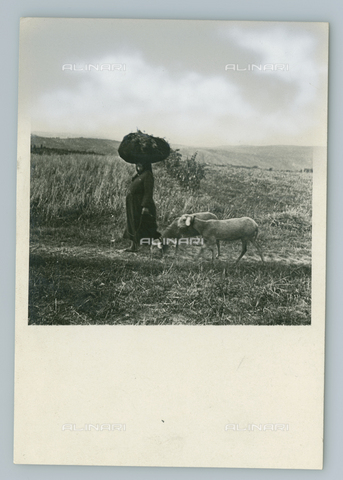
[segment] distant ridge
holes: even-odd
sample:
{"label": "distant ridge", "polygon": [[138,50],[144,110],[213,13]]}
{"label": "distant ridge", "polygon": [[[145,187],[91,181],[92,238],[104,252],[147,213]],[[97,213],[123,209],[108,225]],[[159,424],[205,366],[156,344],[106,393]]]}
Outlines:
{"label": "distant ridge", "polygon": [[39,148],[41,146],[45,148],[60,150],[68,150],[71,152],[78,152],[93,153],[101,155],[117,155],[117,153],[120,142],[113,140],[79,137],[73,138],[47,137],[32,134],[31,137],[31,147]]}
{"label": "distant ridge", "polygon": [[257,167],[265,169],[286,170],[298,170],[306,168],[312,168],[313,156],[313,147],[309,146],[271,145],[267,146],[226,146],[211,148],[180,147],[180,152],[184,156],[191,156],[197,151],[197,160],[203,163],[219,165],[229,165],[249,167]]}
{"label": "distant ridge", "polygon": [[[171,145],[173,149],[179,149],[184,158],[190,157],[197,151],[197,161],[210,165],[227,165],[240,166],[250,168],[256,167],[264,169],[287,170],[301,170],[305,168],[312,168],[313,156],[314,150],[322,149],[324,151],[325,147],[298,146],[286,145],[248,146],[226,146],[212,147],[208,148]],[[118,155],[119,141],[113,140],[80,137],[72,138],[48,137],[32,134],[31,139],[31,145],[38,148],[68,151],[78,153],[82,152],[103,155]]]}

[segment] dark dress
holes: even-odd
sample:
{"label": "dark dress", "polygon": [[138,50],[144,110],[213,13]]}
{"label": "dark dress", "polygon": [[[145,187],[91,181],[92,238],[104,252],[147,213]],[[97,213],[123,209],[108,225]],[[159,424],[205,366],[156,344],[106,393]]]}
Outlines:
{"label": "dark dress", "polygon": [[[127,225],[123,237],[132,241],[138,244],[141,238],[156,239],[160,237],[160,233],[157,231],[156,214],[156,207],[153,200],[154,177],[150,170],[146,170],[139,174],[135,175],[132,179],[132,182],[126,198],[126,203]],[[143,206],[149,210],[149,214],[142,214],[142,210]]]}

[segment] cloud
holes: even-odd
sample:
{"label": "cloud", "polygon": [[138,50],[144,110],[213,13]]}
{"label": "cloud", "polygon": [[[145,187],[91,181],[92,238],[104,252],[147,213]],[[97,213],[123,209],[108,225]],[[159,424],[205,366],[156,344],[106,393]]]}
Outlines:
{"label": "cloud", "polygon": [[[157,68],[146,63],[142,57],[137,55],[126,59],[126,71],[65,71],[65,81],[63,87],[43,94],[31,109],[32,124],[43,123],[56,130],[75,129],[89,132],[110,129],[124,131],[147,124],[159,125],[159,135],[167,125],[171,132],[186,129],[201,130],[218,121],[217,119],[225,115],[245,119],[253,113],[252,109],[241,97],[237,87],[221,76],[203,75],[193,71],[187,71],[175,74],[161,67]],[[113,58],[103,58],[98,64],[113,64]],[[77,76],[79,82],[74,82]],[[72,78],[72,83],[67,81]],[[78,67],[83,65],[79,62]]]}
{"label": "cloud", "polygon": [[[126,134],[138,128],[152,134],[168,138],[173,143],[204,145],[270,143],[278,142],[299,144],[311,142],[311,129],[316,132],[324,117],[316,118],[317,91],[321,74],[316,70],[313,58],[315,45],[314,39],[310,35],[298,33],[290,40],[287,32],[281,27],[274,27],[267,30],[247,30],[237,27],[224,32],[227,40],[250,52],[261,63],[290,63],[290,72],[251,72],[242,81],[224,71],[199,72],[184,60],[181,68],[174,70],[168,65],[168,61],[152,64],[147,62],[143,54],[115,52],[110,56],[94,59],[87,59],[87,63],[106,64],[125,62],[126,71],[64,71],[58,88],[47,90],[41,94],[31,107],[31,122],[33,131],[56,133],[63,132],[78,135],[120,139]],[[83,65],[80,59],[78,66]]]}
{"label": "cloud", "polygon": [[300,29],[292,24],[285,24],[281,23],[267,27],[264,22],[263,27],[259,25],[248,29],[238,26],[228,29],[222,30],[221,34],[249,52],[258,63],[265,64],[289,64],[289,72],[261,72],[255,69],[253,74],[257,76],[263,76],[267,79],[267,75],[272,76],[284,84],[292,84],[296,89],[296,95],[292,98],[292,103],[289,107],[295,109],[316,101],[317,91],[326,72],[326,65],[319,65],[317,51],[317,39],[315,35],[305,29]]}

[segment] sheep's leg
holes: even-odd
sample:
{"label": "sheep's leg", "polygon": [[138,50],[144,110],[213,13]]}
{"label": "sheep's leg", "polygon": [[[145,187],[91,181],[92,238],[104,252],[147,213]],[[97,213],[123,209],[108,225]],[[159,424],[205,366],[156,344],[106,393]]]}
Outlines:
{"label": "sheep's leg", "polygon": [[242,240],[242,250],[240,255],[236,261],[236,265],[240,260],[245,254],[247,250],[247,240],[243,239]]}
{"label": "sheep's leg", "polygon": [[218,254],[217,252],[216,258],[219,258],[220,256],[220,241],[218,240],[216,240],[217,250]]}
{"label": "sheep's leg", "polygon": [[206,248],[210,248],[212,252],[212,261],[214,256],[213,248],[211,246],[211,242],[206,239],[204,239],[204,241],[199,253],[197,257],[198,258],[204,258],[204,253],[206,249]]}
{"label": "sheep's leg", "polygon": [[204,242],[206,247],[210,249],[212,253],[212,263],[213,263],[215,258],[215,254],[214,249],[215,249],[216,239],[212,237],[207,239]]}
{"label": "sheep's leg", "polygon": [[204,258],[204,253],[207,247],[207,244],[204,242],[203,246],[201,248],[197,257],[198,258]]}
{"label": "sheep's leg", "polygon": [[203,253],[206,247],[205,243],[204,241],[200,249],[198,255],[197,253],[196,259],[201,259],[199,258],[203,257]]}
{"label": "sheep's leg", "polygon": [[257,249],[263,263],[265,263],[264,260],[264,258],[262,250],[260,245],[257,239],[255,238],[256,239],[252,239],[251,241],[255,247]]}

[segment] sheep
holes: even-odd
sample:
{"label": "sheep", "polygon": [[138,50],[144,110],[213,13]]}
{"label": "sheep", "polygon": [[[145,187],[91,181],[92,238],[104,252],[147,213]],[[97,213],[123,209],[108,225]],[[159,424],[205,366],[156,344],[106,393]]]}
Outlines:
{"label": "sheep", "polygon": [[247,244],[249,240],[257,249],[263,263],[264,263],[264,257],[260,246],[257,241],[258,229],[257,223],[249,217],[235,218],[223,220],[207,220],[205,221],[193,215],[189,215],[185,214],[180,217],[178,221],[178,225],[180,229],[191,228],[196,229],[202,236],[204,240],[204,245],[201,249],[199,256],[203,254],[205,248],[209,248],[212,252],[212,262],[214,259],[214,250],[213,248],[216,241],[221,240],[233,241],[238,240],[242,240],[242,251],[236,262],[236,265],[247,251]]}
{"label": "sheep", "polygon": [[[179,219],[182,217],[178,217],[162,232],[160,244],[158,246],[161,250],[162,254],[168,250],[169,246],[166,242],[170,240],[176,245],[175,254],[176,255],[178,251],[179,241],[180,238],[186,238],[199,237],[199,233],[196,229],[189,226],[184,227],[179,225]],[[191,215],[195,217],[204,220],[217,219],[216,215],[210,212],[199,212]],[[218,258],[220,255],[220,244],[218,239],[217,244]]]}

